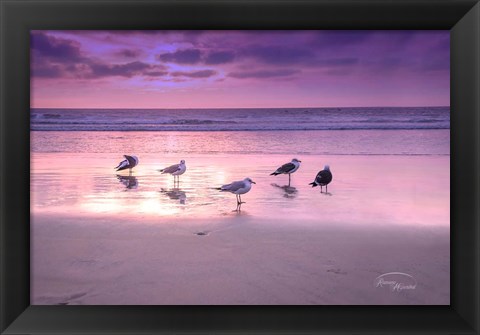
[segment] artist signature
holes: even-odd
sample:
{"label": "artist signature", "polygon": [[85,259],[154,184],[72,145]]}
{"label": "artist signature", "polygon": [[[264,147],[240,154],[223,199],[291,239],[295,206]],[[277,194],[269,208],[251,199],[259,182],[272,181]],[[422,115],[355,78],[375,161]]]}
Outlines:
{"label": "artist signature", "polygon": [[400,272],[389,272],[391,273],[386,273],[379,276],[375,278],[374,283],[374,287],[379,288],[387,288],[393,292],[400,292],[406,290],[412,290],[416,289],[417,283],[414,277],[408,274]]}

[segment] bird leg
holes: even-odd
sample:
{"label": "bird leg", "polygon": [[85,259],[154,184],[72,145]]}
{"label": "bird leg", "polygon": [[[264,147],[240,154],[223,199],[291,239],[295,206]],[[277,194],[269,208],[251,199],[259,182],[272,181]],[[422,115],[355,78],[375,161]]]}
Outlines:
{"label": "bird leg", "polygon": [[237,206],[235,210],[234,211],[234,212],[238,212],[242,209],[240,209],[241,205],[241,202],[239,200],[239,195],[236,194]]}
{"label": "bird leg", "polygon": [[241,197],[242,196],[238,195],[239,199],[239,204],[242,204],[246,202],[242,202]]}
{"label": "bird leg", "polygon": [[323,193],[322,188],[323,190],[323,186],[321,185],[320,185],[321,189],[321,193]]}
{"label": "bird leg", "polygon": [[288,174],[289,178],[289,181],[288,186],[290,186],[291,180],[291,174]]}

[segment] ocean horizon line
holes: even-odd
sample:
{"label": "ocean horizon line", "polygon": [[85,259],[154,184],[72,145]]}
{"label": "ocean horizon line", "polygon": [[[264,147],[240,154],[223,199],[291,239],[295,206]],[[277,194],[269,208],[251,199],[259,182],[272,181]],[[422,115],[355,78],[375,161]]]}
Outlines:
{"label": "ocean horizon line", "polygon": [[312,129],[285,128],[271,129],[92,129],[30,129],[31,132],[49,132],[60,131],[83,132],[116,132],[114,131],[123,132],[207,132],[264,132],[287,131],[303,131],[307,132],[324,131],[378,131],[410,130],[414,131],[423,130],[449,130],[451,127],[437,127],[439,128],[424,127],[410,128],[406,127],[402,128],[349,128],[345,127],[345,128]]}
{"label": "ocean horizon line", "polygon": [[139,108],[117,107],[77,107],[73,108],[59,107],[30,107],[30,110],[91,110],[250,110],[273,109],[357,109],[364,108],[368,109],[383,108],[393,108],[397,109],[404,108],[450,108],[450,105],[440,106],[434,105],[436,106],[352,106],[348,107],[344,106],[316,107],[210,107],[212,108],[207,107],[193,108],[194,107],[184,108],[173,108],[157,107]]}

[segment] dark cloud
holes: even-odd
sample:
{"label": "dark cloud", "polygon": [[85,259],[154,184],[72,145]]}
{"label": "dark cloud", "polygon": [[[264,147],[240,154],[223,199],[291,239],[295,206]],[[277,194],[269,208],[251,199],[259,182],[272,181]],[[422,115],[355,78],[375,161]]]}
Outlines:
{"label": "dark cloud", "polygon": [[31,33],[31,48],[33,52],[42,57],[53,59],[58,59],[72,61],[76,61],[81,59],[80,45],[76,42],[71,40],[58,38],[50,36],[45,33],[36,31]]}
{"label": "dark cloud", "polygon": [[[187,37],[194,37],[202,35],[206,31],[198,30],[141,30],[103,30],[103,32],[113,35],[118,35],[122,36],[133,35],[156,36],[175,35],[179,35]],[[95,34],[99,31],[90,31],[80,31],[79,34]],[[73,31],[76,32],[78,31]]]}
{"label": "dark cloud", "polygon": [[169,73],[166,71],[151,71],[149,72],[144,72],[143,74],[144,76],[153,77],[158,77],[167,75]]}
{"label": "dark cloud", "polygon": [[212,52],[207,55],[205,59],[205,63],[209,65],[225,64],[226,63],[232,62],[235,58],[235,54],[234,52],[226,51],[215,51],[217,52]]}
{"label": "dark cloud", "polygon": [[201,51],[198,49],[184,49],[182,50],[178,50],[174,52],[170,53],[165,53],[158,56],[158,59],[164,62],[172,63],[185,64],[195,64],[200,62],[201,58]]}
{"label": "dark cloud", "polygon": [[148,76],[150,77],[166,75],[168,71],[164,71],[156,65],[153,65],[141,62],[133,62],[121,64],[107,64],[97,61],[90,60],[82,63],[54,63],[50,62],[34,63],[32,65],[32,77],[53,78],[88,78],[92,79],[106,77],[123,77],[130,78],[134,76]]}
{"label": "dark cloud", "polygon": [[[31,34],[32,62],[31,68],[33,77],[50,78],[96,78],[116,76],[129,78],[135,76],[146,76],[153,77],[166,75],[165,67],[161,65],[154,65],[143,62],[137,61],[120,64],[108,64],[96,59],[89,58],[82,54],[79,43],[67,39],[63,39],[48,35],[44,32],[40,32],[36,31]],[[133,57],[138,55],[138,50],[124,49],[120,51],[125,57]]]}
{"label": "dark cloud", "polygon": [[168,34],[169,32],[170,31],[160,30],[110,30],[106,32],[110,33],[108,34],[121,35],[159,35]]}
{"label": "dark cloud", "polygon": [[217,74],[217,72],[213,70],[199,70],[201,71],[196,71],[188,72],[180,71],[172,72],[170,75],[174,77],[180,77],[199,78],[207,78],[213,76]]}
{"label": "dark cloud", "polygon": [[232,72],[228,74],[228,77],[231,77],[239,79],[254,78],[263,78],[284,77],[289,76],[299,72],[298,70],[284,69],[281,69],[277,70],[262,70],[256,71],[236,72]]}
{"label": "dark cloud", "polygon": [[46,64],[44,65],[40,65],[32,68],[32,71],[31,76],[35,78],[58,78],[62,77],[63,73],[62,69],[60,66],[56,65],[50,65]]}
{"label": "dark cloud", "polygon": [[[392,45],[397,48],[402,48],[418,35],[419,31],[388,31],[386,32],[379,33],[379,34],[384,43]],[[383,42],[378,42],[381,43]]]}
{"label": "dark cloud", "polygon": [[135,58],[141,55],[141,51],[140,50],[125,49],[118,51],[116,54],[123,57],[128,58]]}
{"label": "dark cloud", "polygon": [[324,47],[327,48],[342,46],[350,46],[362,43],[369,39],[373,36],[374,32],[358,31],[320,31],[316,34],[313,45]]}
{"label": "dark cloud", "polygon": [[402,48],[407,43],[411,41],[418,33],[418,31],[381,31],[377,30],[367,31],[363,30],[351,31],[338,31],[319,31],[315,36],[312,42],[312,45],[323,50],[335,49],[342,50],[354,48],[358,46],[362,46],[371,43],[372,46],[376,46],[380,45],[385,46],[393,46],[397,48]]}
{"label": "dark cloud", "polygon": [[223,64],[231,62],[235,59],[235,53],[231,51],[212,51],[205,55],[200,49],[193,49],[186,49],[178,50],[174,52],[166,53],[162,54],[157,57],[160,61],[169,63],[186,64],[194,64],[203,63],[209,65],[214,65]]}
{"label": "dark cloud", "polygon": [[307,60],[311,60],[316,57],[311,49],[296,47],[270,46],[263,46],[253,45],[242,50],[242,55],[254,58],[262,62],[270,64],[279,64],[283,65],[292,64],[296,64]]}
{"label": "dark cloud", "polygon": [[148,64],[141,62],[132,62],[121,64],[106,64],[98,61],[86,60],[84,62],[78,63],[55,63],[47,61],[35,62],[32,63],[32,76],[42,78],[88,78],[92,79],[106,77],[123,77],[130,78],[134,76],[143,76],[154,77],[163,76],[169,73],[161,66]]}
{"label": "dark cloud", "polygon": [[114,64],[94,63],[90,64],[91,74],[92,77],[120,76],[129,78],[135,75],[140,75],[147,70],[151,70],[154,66],[141,62],[137,61],[124,64]]}

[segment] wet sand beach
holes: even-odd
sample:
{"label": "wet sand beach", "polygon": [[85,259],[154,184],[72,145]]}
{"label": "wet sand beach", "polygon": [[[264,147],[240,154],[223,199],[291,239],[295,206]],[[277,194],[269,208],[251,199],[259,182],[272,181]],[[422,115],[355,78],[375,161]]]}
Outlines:
{"label": "wet sand beach", "polygon": [[[275,220],[259,221],[244,213],[235,213],[221,219],[174,219],[167,222],[152,218],[133,223],[127,218],[92,218],[39,216],[34,223],[32,300],[32,304],[106,304],[110,305],[137,304],[153,305],[174,304],[356,304],[449,304],[449,231],[447,227],[375,226]],[[414,289],[394,290],[389,286],[378,287],[377,276],[395,271],[407,273],[418,282]]]}
{"label": "wet sand beach", "polygon": [[[277,166],[292,159],[292,155],[212,155],[192,154],[188,157],[171,154],[158,155],[146,153],[140,155],[140,164],[129,177],[128,171],[117,173],[104,162],[116,162],[117,156],[112,154],[54,153],[33,153],[31,161],[36,173],[32,175],[32,304],[449,304],[449,156],[357,155],[301,155],[302,165],[293,175],[290,187],[286,175],[270,176]],[[413,276],[417,283],[416,288],[399,292],[375,286],[375,279],[383,273],[400,272]],[[220,192],[214,187],[249,176],[256,182],[251,191],[243,196],[242,212],[235,212],[235,195]],[[308,185],[325,163],[330,165],[334,178],[326,194]],[[155,170],[186,158],[187,170],[175,187],[172,178]]]}

